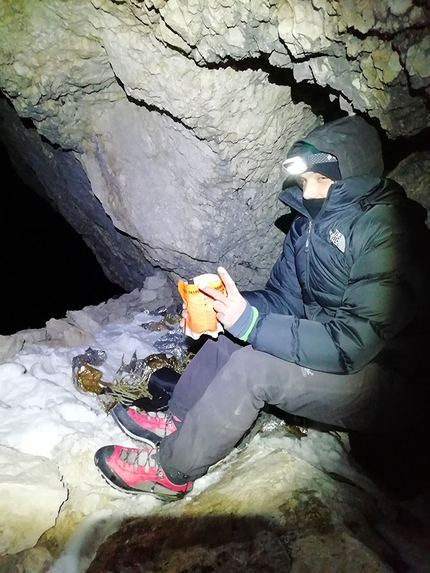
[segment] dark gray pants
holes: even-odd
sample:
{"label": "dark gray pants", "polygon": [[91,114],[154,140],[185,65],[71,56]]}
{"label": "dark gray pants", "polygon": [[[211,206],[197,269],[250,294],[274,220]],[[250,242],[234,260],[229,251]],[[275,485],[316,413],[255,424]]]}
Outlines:
{"label": "dark gray pants", "polygon": [[382,431],[395,428],[402,407],[407,408],[408,397],[403,380],[396,380],[393,374],[372,363],[358,373],[349,375],[336,375],[310,370],[234,342],[225,336],[220,336],[217,341],[208,341],[190,362],[180,379],[169,403],[169,409],[183,421],[178,430],[160,443],[160,461],[163,468],[175,483],[201,478],[209,467],[227,455],[250,427],[265,403],[277,406],[288,413],[347,429],[367,431]]}

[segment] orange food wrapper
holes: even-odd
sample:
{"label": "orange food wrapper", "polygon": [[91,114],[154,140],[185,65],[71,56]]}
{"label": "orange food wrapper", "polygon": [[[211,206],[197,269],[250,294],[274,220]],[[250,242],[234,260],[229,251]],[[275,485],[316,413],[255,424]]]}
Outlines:
{"label": "orange food wrapper", "polygon": [[199,290],[199,287],[210,286],[225,294],[226,290],[220,278],[215,274],[207,273],[196,277],[192,280],[194,284],[190,284],[182,280],[178,280],[178,289],[182,299],[187,305],[188,316],[185,322],[185,334],[197,340],[203,333],[211,336],[217,338],[219,333],[224,331],[222,326],[216,318],[216,314],[213,308],[213,299]]}

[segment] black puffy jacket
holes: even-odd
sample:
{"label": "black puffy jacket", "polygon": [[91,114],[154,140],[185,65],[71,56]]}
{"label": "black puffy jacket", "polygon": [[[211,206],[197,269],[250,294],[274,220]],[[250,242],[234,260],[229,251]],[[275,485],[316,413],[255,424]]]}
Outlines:
{"label": "black puffy jacket", "polygon": [[403,189],[393,181],[370,176],[345,178],[332,184],[320,214],[312,221],[303,205],[301,189],[296,186],[283,192],[279,198],[298,213],[285,239],[283,251],[273,268],[265,289],[244,293],[245,298],[259,310],[259,317],[248,339],[254,348],[308,368],[339,374],[354,373],[373,360],[410,377],[430,372],[427,356],[430,330],[429,313],[429,272],[430,234],[425,224],[426,210],[416,202],[408,199]]}

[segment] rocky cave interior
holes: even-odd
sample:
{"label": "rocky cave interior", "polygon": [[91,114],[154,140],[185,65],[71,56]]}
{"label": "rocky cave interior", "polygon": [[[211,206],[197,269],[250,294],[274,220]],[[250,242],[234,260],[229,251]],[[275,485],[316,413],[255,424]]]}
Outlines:
{"label": "rocky cave interior", "polygon": [[[125,292],[121,286],[109,280],[95,256],[79,235],[57,210],[55,204],[49,202],[25,183],[13,165],[9,156],[6,140],[0,147],[0,162],[3,180],[7,187],[2,212],[2,229],[5,240],[2,244],[1,251],[5,279],[2,284],[2,295],[9,303],[1,321],[0,334],[7,335],[28,328],[40,328],[51,318],[61,318],[69,310],[76,310],[92,304],[96,304]],[[248,65],[266,70],[273,83],[290,87],[293,101],[306,103],[315,115],[325,122],[333,120],[346,115],[337,102],[330,99],[330,90],[309,82],[295,83],[293,76],[270,66],[266,58],[249,63],[241,62],[242,69]],[[425,128],[415,135],[390,139],[377,122],[363,115],[378,130],[382,143],[386,174],[392,172],[401,161],[416,152],[430,151],[430,128]],[[26,129],[35,129],[32,120],[21,119]],[[26,285],[29,276],[33,277],[32,288],[28,289]],[[275,223],[281,230],[283,215]],[[0,94],[4,101],[6,96]],[[76,285],[79,278],[79,289]]]}
{"label": "rocky cave interior", "polygon": [[[0,335],[12,335],[19,330],[41,329],[48,320],[142,287],[146,277],[162,271],[175,298],[177,278],[213,271],[219,263],[229,269],[242,289],[262,286],[281,246],[284,209],[277,199],[282,183],[281,163],[292,142],[318,124],[351,113],[360,114],[376,127],[382,140],[386,173],[404,186],[408,194],[430,209],[430,9],[424,0],[289,1],[117,0],[33,0],[20,3],[4,0],[0,8],[0,155],[3,185],[2,227],[3,299],[5,306]],[[179,519],[190,544],[201,543],[252,554],[256,571],[334,571],[341,561],[323,552],[323,545],[338,548],[340,539],[351,550],[353,542],[326,516],[326,495],[292,482],[286,505],[278,506],[274,494],[257,502],[234,492],[234,483],[252,462],[247,457],[221,490],[190,504],[185,522],[180,508],[153,515],[147,523],[155,533],[166,521]],[[370,548],[378,558],[366,562],[369,571],[411,571],[365,522],[376,518],[378,502],[359,493],[342,491],[342,503],[353,509],[348,527],[365,546],[359,558]],[[126,538],[134,555],[150,551],[151,536],[142,537],[142,524],[125,523],[103,556],[88,571],[98,573],[120,554],[123,573],[128,573],[129,556],[124,548]],[[264,506],[290,520],[287,529],[278,530],[279,521],[242,520],[244,514],[264,515]],[[210,517],[219,503],[219,491],[231,495],[228,516],[213,524]],[[17,570],[34,573],[28,552],[21,561],[0,561],[8,573]],[[159,571],[228,571],[203,565],[201,569],[167,567]],[[311,489],[320,478],[309,469],[309,483]],[[363,517],[355,514],[358,497],[365,508]],[[321,555],[328,568],[313,568]],[[175,536],[162,542],[181,545]],[[214,529],[225,532],[214,541]],[[205,516],[196,526],[195,515]]]}

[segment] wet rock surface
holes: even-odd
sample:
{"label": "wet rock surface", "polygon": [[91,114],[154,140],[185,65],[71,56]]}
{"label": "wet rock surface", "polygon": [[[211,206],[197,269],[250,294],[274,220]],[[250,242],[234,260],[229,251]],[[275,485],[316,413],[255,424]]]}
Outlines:
{"label": "wet rock surface", "polygon": [[290,455],[286,450],[269,448],[257,439],[238,455],[229,471],[224,473],[216,483],[190,500],[164,506],[153,515],[124,523],[100,548],[87,573],[143,571],[167,573],[215,571],[226,572],[302,572],[314,570],[317,563],[321,563],[321,571],[351,572],[358,571],[392,572],[403,561],[393,548],[380,537],[376,530],[377,523],[385,519],[384,513],[378,505],[378,500],[354,484],[339,483],[305,462]]}

